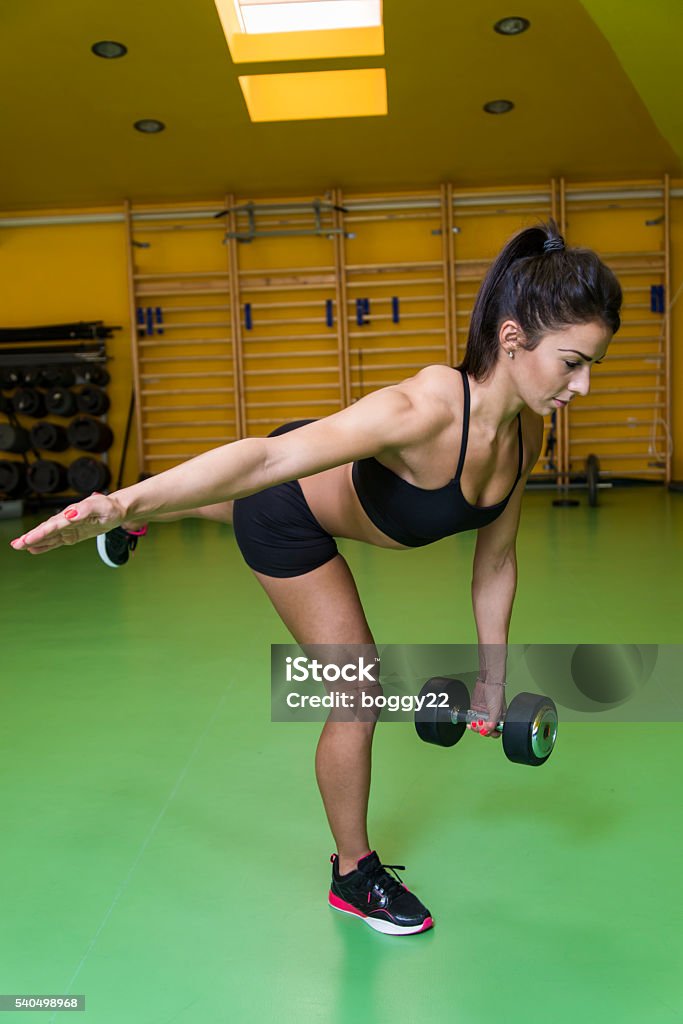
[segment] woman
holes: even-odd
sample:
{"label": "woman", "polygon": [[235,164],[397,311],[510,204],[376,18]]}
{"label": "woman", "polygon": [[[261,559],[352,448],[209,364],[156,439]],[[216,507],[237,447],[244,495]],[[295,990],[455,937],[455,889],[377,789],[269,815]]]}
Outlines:
{"label": "woman", "polygon": [[[542,449],[543,417],[589,390],[591,364],[601,361],[620,322],[621,289],[614,275],[592,251],[566,248],[554,222],[522,231],[508,242],[488,272],[474,305],[464,361],[459,368],[432,364],[396,386],[387,387],[322,420],[288,424],[267,438],[248,438],[219,447],[159,475],[109,495],[90,495],[11,543],[14,548],[38,554],[118,529],[134,532],[142,523],[191,515],[231,522],[242,553],[297,643],[304,646],[374,644],[351,573],[333,539],[340,536],[396,549],[419,546],[464,530],[478,529],[471,593],[481,652],[505,650],[516,583],[515,544],[524,485]],[[324,726],[316,754],[317,779],[336,846],[329,903],[336,908],[359,916],[375,929],[390,934],[411,934],[432,927],[428,909],[387,870],[369,844],[366,825],[374,721],[339,722],[332,714]],[[481,734],[497,738],[496,724],[505,712],[505,658],[484,655],[471,706],[482,713]]]}

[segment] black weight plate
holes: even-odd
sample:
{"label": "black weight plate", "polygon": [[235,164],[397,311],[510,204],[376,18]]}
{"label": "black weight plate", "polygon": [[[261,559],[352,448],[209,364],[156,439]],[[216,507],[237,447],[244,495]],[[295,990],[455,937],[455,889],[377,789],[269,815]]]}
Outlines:
{"label": "black weight plate", "polygon": [[34,388],[40,386],[42,375],[42,370],[38,367],[28,367],[23,370],[23,379],[25,387]]}
{"label": "black weight plate", "polygon": [[88,384],[94,385],[101,388],[105,387],[110,381],[110,375],[106,368],[100,365],[94,364],[85,367],[82,372],[84,381]]}
{"label": "black weight plate", "polygon": [[23,462],[6,460],[0,460],[0,492],[12,498],[23,496],[26,492],[26,467]]}
{"label": "black weight plate", "polygon": [[456,708],[463,711],[468,711],[470,697],[467,687],[462,681],[441,677],[436,677],[427,681],[420,691],[419,696],[426,698],[423,706],[415,712],[415,725],[417,733],[423,741],[444,747],[450,747],[456,744],[464,734],[467,726],[463,723],[451,723],[451,709]]}
{"label": "black weight plate", "polygon": [[91,457],[83,457],[74,461],[69,467],[68,474],[69,486],[78,493],[82,495],[89,495],[94,491],[103,492],[107,489],[111,480],[111,474],[107,465]]}
{"label": "black weight plate", "polygon": [[23,375],[21,371],[15,368],[8,368],[0,369],[0,387],[4,390],[11,390],[22,385],[23,381]]}
{"label": "black weight plate", "polygon": [[109,408],[110,403],[109,398],[105,391],[92,385],[85,385],[81,390],[76,399],[79,411],[93,415],[98,416],[106,413]]}
{"label": "black weight plate", "polygon": [[63,387],[71,387],[75,382],[75,375],[71,367],[51,366],[42,367],[41,378],[43,386],[48,388]]}
{"label": "black weight plate", "polygon": [[33,426],[30,431],[31,442],[34,447],[42,450],[59,452],[66,450],[69,446],[69,440],[66,430],[62,427],[47,421],[40,421]]}
{"label": "black weight plate", "polygon": [[30,447],[30,437],[28,432],[22,428],[7,424],[0,424],[0,450],[20,454],[26,452]]}
{"label": "black weight plate", "polygon": [[548,759],[554,747],[557,733],[558,718],[556,705],[550,697],[524,692],[517,695],[510,704],[504,720],[502,739],[504,752],[510,761],[531,766],[540,766]]}
{"label": "black weight plate", "polygon": [[34,388],[21,388],[15,392],[12,400],[14,409],[21,414],[35,418],[39,418],[45,414],[45,402],[43,394]]}
{"label": "black weight plate", "polygon": [[80,416],[71,421],[68,428],[68,439],[72,447],[90,452],[101,453],[109,449],[113,442],[113,433],[107,425],[89,416]]}
{"label": "black weight plate", "polygon": [[598,489],[600,466],[598,458],[595,454],[589,454],[586,460],[586,464],[585,468],[588,491],[588,499],[590,507],[596,507],[598,503],[599,490]]}
{"label": "black weight plate", "polygon": [[51,494],[66,489],[67,483],[67,477],[66,468],[60,463],[50,460],[39,459],[29,466],[27,477],[29,485],[37,494]]}
{"label": "black weight plate", "polygon": [[47,410],[50,414],[65,417],[70,417],[75,414],[77,410],[76,401],[74,394],[66,388],[60,386],[49,390],[45,396],[45,401]]}

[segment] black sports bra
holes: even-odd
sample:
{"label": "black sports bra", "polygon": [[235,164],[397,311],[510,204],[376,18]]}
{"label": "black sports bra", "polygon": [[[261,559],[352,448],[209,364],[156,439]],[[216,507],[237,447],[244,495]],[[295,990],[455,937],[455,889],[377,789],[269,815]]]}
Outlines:
{"label": "black sports bra", "polygon": [[468,441],[470,411],[470,392],[467,374],[460,371],[463,379],[464,401],[463,428],[459,459],[455,476],[448,484],[435,490],[420,488],[404,480],[374,458],[366,458],[353,463],[352,476],[354,487],[363,508],[371,521],[385,534],[400,544],[410,547],[422,546],[456,533],[487,526],[503,513],[521,476],[523,461],[523,448],[521,414],[518,414],[518,436],[519,456],[517,476],[507,496],[497,504],[486,507],[472,505],[464,498],[460,483]]}

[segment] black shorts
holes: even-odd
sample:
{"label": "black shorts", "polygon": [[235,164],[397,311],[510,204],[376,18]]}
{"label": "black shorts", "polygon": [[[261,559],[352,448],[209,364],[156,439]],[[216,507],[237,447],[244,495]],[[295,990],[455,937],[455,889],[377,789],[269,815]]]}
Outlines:
{"label": "black shorts", "polygon": [[[295,577],[310,572],[334,558],[338,552],[334,538],[321,527],[308,506],[299,482],[297,480],[279,484],[249,496],[235,499],[233,509],[233,527],[238,546],[248,566],[263,575],[279,578]],[[290,431],[313,421],[309,420],[298,420],[279,427],[268,436],[274,436]]]}

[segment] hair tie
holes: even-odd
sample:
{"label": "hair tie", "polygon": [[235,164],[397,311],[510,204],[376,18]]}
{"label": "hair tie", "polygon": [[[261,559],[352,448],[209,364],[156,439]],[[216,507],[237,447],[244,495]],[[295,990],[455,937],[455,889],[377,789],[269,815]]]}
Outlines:
{"label": "hair tie", "polygon": [[547,238],[543,245],[544,252],[564,251],[566,247],[563,238],[560,236]]}

